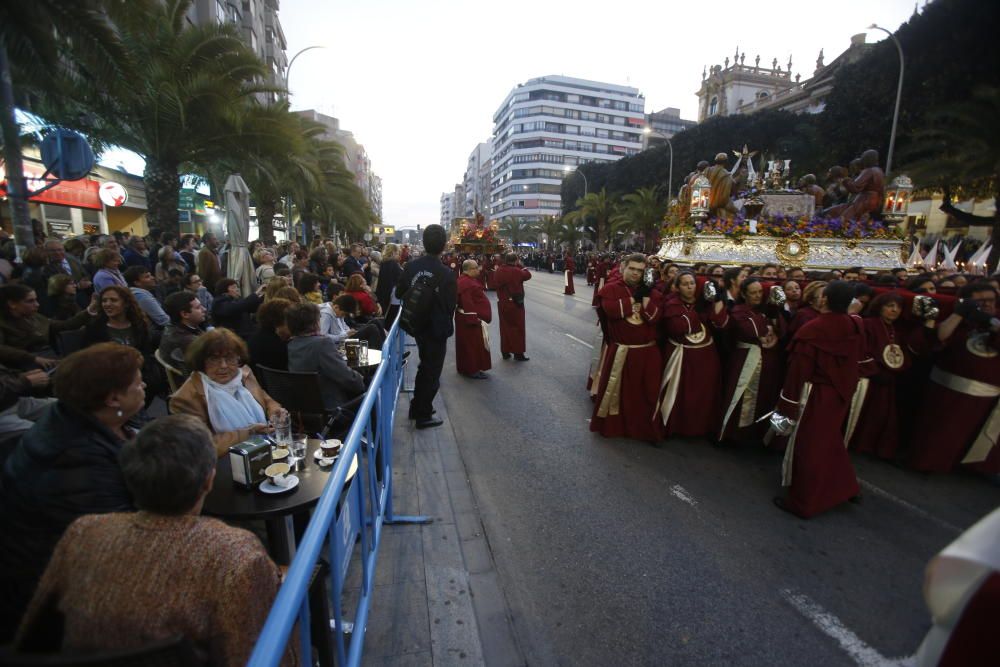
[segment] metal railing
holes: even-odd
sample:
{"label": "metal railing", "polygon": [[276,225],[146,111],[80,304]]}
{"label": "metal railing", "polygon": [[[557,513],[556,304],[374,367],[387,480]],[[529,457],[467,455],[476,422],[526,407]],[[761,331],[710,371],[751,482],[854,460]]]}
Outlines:
{"label": "metal railing", "polygon": [[[303,536],[248,663],[252,667],[270,667],[278,665],[286,651],[294,625],[298,621],[301,664],[312,665],[312,648],[309,589],[314,570],[325,550],[330,573],[329,595],[333,618],[320,620],[317,625],[325,632],[332,627],[336,664],[342,666],[359,665],[374,585],[374,576],[383,523],[427,523],[427,517],[394,515],[392,503],[392,444],[396,402],[402,385],[404,336],[397,319],[391,327],[382,350],[383,360],[374,376]],[[361,567],[360,591],[352,620],[346,620],[342,602],[345,579],[352,563]],[[358,459],[357,473],[348,481],[348,475],[356,455]],[[355,555],[355,547],[360,541],[360,551]]]}

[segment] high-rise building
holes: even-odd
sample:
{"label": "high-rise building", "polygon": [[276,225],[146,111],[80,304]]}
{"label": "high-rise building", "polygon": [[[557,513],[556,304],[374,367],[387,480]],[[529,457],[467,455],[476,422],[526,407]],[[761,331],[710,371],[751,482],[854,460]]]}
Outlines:
{"label": "high-rise building", "polygon": [[443,192],[440,197],[440,223],[445,229],[449,229],[452,220],[455,216],[455,192]]}
{"label": "high-rise building", "polygon": [[477,145],[468,158],[467,167],[463,182],[465,199],[461,213],[461,217],[472,217],[477,210],[485,215],[489,212],[490,194],[489,186],[490,154],[490,144],[485,142]]}
{"label": "high-rise building", "polygon": [[523,217],[529,221],[536,221],[545,216],[558,214],[561,207],[561,184],[568,171],[588,162],[613,162],[642,151],[643,129],[646,125],[644,98],[636,88],[561,76],[544,76],[527,81],[511,90],[495,114],[492,147],[491,218]]}
{"label": "high-rise building", "polygon": [[[187,22],[196,25],[203,25],[210,22],[231,23],[237,26],[244,41],[259,58],[266,64],[270,71],[268,83],[278,86],[284,86],[288,61],[286,53],[287,43],[278,16],[280,0],[194,0],[186,14]],[[275,101],[276,94],[266,94],[266,101]]]}

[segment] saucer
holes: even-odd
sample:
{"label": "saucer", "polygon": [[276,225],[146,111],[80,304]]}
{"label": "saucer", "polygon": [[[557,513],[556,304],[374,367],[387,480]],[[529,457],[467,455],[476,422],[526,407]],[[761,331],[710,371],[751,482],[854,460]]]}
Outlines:
{"label": "saucer", "polygon": [[291,481],[288,485],[283,487],[275,485],[269,480],[263,481],[258,487],[260,491],[266,494],[278,494],[295,489],[301,480],[295,475],[289,475],[288,477]]}
{"label": "saucer", "polygon": [[318,448],[314,451],[313,457],[322,466],[332,465],[336,460],[339,456],[339,454],[336,456],[327,458],[322,456],[322,450]]}

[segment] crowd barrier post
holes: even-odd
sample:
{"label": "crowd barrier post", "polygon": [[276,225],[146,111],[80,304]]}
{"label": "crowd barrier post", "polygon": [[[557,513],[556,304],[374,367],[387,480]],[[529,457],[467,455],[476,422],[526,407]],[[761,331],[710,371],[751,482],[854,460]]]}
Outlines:
{"label": "crowd barrier post", "polygon": [[[312,664],[309,588],[314,569],[326,549],[330,582],[330,606],[334,619],[322,619],[317,627],[333,629],[335,662],[340,666],[360,665],[366,626],[373,592],[375,570],[383,525],[397,523],[428,523],[430,518],[422,516],[398,516],[393,513],[392,492],[392,445],[396,405],[403,382],[403,357],[405,333],[399,328],[398,317],[391,327],[382,350],[383,360],[375,374],[317,504],[248,662],[251,667],[274,667],[280,663],[297,621],[300,664]],[[345,581],[352,564],[361,569],[359,598],[351,620],[346,620],[342,602]],[[357,474],[347,479],[354,457],[358,458]],[[329,663],[325,656],[320,656],[320,664]]]}

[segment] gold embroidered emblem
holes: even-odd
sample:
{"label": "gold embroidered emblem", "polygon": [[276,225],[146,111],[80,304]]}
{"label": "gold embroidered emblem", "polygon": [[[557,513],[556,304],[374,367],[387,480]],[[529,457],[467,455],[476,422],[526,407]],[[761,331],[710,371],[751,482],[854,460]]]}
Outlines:
{"label": "gold embroidered emblem", "polygon": [[890,343],[884,347],[882,354],[882,358],[885,365],[891,369],[899,369],[904,365],[905,357],[903,350],[898,344]]}

